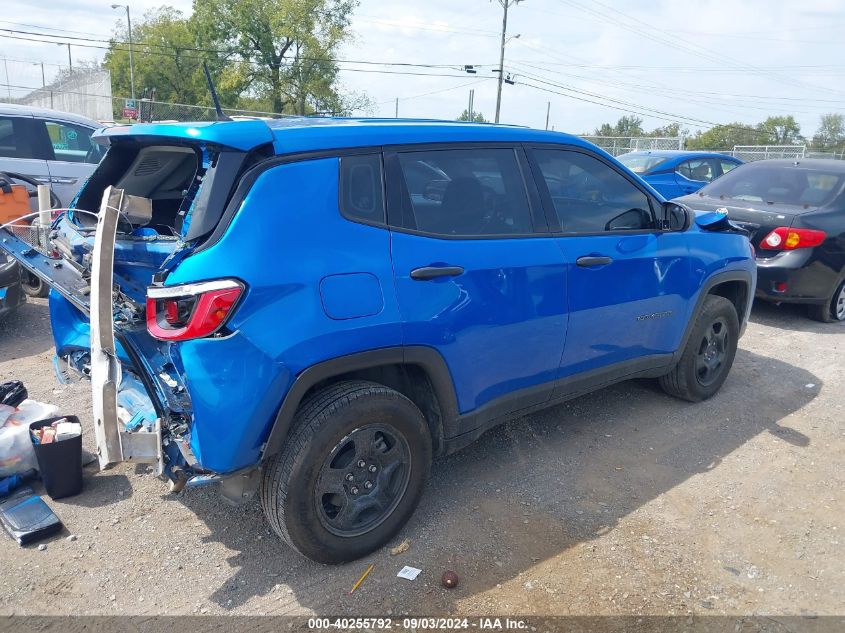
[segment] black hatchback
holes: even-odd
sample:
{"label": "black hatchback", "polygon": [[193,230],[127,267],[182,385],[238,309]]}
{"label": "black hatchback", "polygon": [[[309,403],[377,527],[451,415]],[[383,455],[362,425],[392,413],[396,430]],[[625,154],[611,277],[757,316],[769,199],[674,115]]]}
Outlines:
{"label": "black hatchback", "polygon": [[711,211],[726,210],[733,221],[748,230],[755,248],[758,272],[757,297],[770,301],[808,304],[810,317],[823,322],[845,321],[845,161],[817,159],[767,160],[744,164],[693,194],[676,199],[694,210]]}

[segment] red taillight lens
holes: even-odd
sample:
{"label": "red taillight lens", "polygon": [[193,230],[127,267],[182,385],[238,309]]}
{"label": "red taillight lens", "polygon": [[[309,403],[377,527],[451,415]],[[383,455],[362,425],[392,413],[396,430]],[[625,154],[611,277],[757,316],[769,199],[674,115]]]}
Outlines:
{"label": "red taillight lens", "polygon": [[238,301],[243,291],[243,284],[234,280],[219,280],[186,285],[148,288],[146,307],[147,328],[152,336],[161,340],[186,340],[205,337],[214,333],[222,327]]}
{"label": "red taillight lens", "polygon": [[817,230],[782,227],[778,227],[772,231],[760,242],[759,247],[762,249],[775,250],[792,250],[800,248],[808,248],[817,246],[824,242],[826,238],[826,232]]}

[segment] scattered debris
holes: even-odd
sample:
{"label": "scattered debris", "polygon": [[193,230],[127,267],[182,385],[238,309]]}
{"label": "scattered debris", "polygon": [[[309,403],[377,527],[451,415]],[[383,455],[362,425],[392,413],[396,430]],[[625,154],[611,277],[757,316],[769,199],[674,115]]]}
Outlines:
{"label": "scattered debris", "polygon": [[53,534],[62,529],[62,523],[40,496],[36,495],[30,486],[26,486],[18,490],[0,504],[0,522],[10,535],[21,545],[32,543]]}
{"label": "scattered debris", "polygon": [[397,575],[397,577],[402,578],[413,581],[420,574],[422,570],[420,569],[408,566],[404,566]]}
{"label": "scattered debris", "polygon": [[66,539],[67,541],[72,542],[76,541],[77,540],[77,536],[74,534],[70,534]]}
{"label": "scattered debris", "polygon": [[351,595],[361,584],[374,568],[374,564],[370,564],[366,570],[358,580],[353,586],[349,593]]}
{"label": "scattered debris", "polygon": [[443,572],[441,579],[441,583],[445,588],[450,589],[457,587],[459,580],[458,576],[455,571],[447,570]]}
{"label": "scattered debris", "polygon": [[396,556],[407,551],[410,546],[410,540],[406,539],[396,546],[390,549],[390,556]]}
{"label": "scattered debris", "polygon": [[44,551],[47,549],[47,545],[42,543],[38,545],[38,551]]}

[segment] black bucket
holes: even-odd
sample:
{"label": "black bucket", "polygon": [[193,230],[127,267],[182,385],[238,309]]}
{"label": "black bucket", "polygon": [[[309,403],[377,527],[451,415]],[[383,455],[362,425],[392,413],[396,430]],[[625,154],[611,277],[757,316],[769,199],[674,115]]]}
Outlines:
{"label": "black bucket", "polygon": [[[78,436],[45,444],[32,444],[38,464],[39,473],[49,496],[54,500],[78,494],[82,488],[82,434]],[[55,417],[30,423],[30,429],[38,429],[45,426],[50,426],[53,422],[64,419],[70,422],[79,423],[78,417],[69,415]]]}

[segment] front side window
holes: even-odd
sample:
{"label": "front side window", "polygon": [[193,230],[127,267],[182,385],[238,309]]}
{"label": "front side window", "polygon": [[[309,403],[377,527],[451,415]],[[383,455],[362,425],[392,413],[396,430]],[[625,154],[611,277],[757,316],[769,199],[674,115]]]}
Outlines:
{"label": "front side window", "polygon": [[29,159],[35,158],[34,147],[34,141],[32,133],[32,119],[23,117],[0,117],[0,157],[10,158]]}
{"label": "front side window", "polygon": [[402,215],[404,227],[437,235],[454,236],[496,236],[530,234],[533,229],[530,209],[524,183],[514,150],[494,148],[475,148],[447,150],[413,151],[398,154],[409,212]]}
{"label": "front side window", "polygon": [[706,159],[695,159],[686,161],[680,164],[677,170],[678,173],[690,180],[704,182],[708,182],[712,181],[714,176],[711,162]]}
{"label": "front side window", "polygon": [[384,223],[384,205],[381,154],[363,155],[345,156],[340,158],[340,175],[339,184],[341,192],[340,199],[341,213],[349,219],[371,223]]}
{"label": "front side window", "polygon": [[93,130],[83,126],[63,122],[45,121],[48,134],[54,153],[54,160],[69,162],[87,162],[96,164],[99,160],[100,156],[99,152],[93,151],[91,138]]}
{"label": "front side window", "polygon": [[572,233],[596,233],[621,230],[649,230],[655,226],[648,197],[623,176],[598,159],[581,152],[549,149],[535,151],[534,153],[563,232]]}

